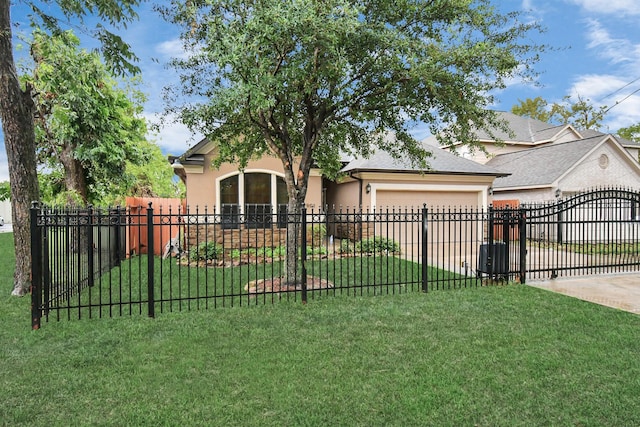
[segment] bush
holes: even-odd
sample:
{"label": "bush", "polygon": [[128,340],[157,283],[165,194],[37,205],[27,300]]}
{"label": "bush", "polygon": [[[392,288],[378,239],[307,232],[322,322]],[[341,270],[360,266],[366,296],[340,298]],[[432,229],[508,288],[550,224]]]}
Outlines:
{"label": "bush", "polygon": [[396,253],[400,251],[400,247],[398,243],[394,240],[382,237],[374,237],[374,238],[362,240],[360,243],[360,250],[364,253]]}
{"label": "bush", "polygon": [[326,228],[325,224],[315,223],[307,226],[307,243],[311,244],[315,247],[321,246],[323,242],[324,237],[326,236]]}
{"label": "bush", "polygon": [[340,247],[340,252],[344,254],[371,254],[380,253],[391,254],[400,252],[400,247],[399,243],[391,239],[377,236],[373,238],[365,239],[355,243],[349,240],[342,240]]}
{"label": "bush", "polygon": [[193,261],[208,260],[212,260],[221,258],[223,254],[223,250],[222,246],[212,241],[199,244],[195,249],[190,252],[189,258]]}

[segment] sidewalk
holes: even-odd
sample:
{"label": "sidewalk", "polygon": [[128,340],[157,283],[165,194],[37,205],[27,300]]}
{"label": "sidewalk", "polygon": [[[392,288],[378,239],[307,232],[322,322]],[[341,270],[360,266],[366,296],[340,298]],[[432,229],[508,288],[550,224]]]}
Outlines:
{"label": "sidewalk", "polygon": [[594,303],[627,311],[636,314],[640,314],[640,272],[633,273],[622,273],[614,275],[598,275],[570,278],[561,278],[549,280],[527,282],[527,285],[563,294]]}

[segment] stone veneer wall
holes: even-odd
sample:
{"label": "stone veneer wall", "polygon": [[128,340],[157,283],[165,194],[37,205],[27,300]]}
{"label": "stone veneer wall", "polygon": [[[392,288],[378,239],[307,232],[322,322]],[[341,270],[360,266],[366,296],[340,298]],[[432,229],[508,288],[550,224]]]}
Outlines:
{"label": "stone veneer wall", "polygon": [[[194,225],[187,227],[186,248],[207,242],[214,241],[225,249],[241,249],[286,246],[286,228],[275,227],[263,229],[248,229],[243,226],[236,229],[223,229],[219,226],[205,225]],[[334,224],[334,237],[338,239],[348,239],[356,241],[367,239],[375,236],[375,224],[368,222],[346,222]],[[311,227],[307,233],[307,243],[321,244],[319,236],[311,237]]]}

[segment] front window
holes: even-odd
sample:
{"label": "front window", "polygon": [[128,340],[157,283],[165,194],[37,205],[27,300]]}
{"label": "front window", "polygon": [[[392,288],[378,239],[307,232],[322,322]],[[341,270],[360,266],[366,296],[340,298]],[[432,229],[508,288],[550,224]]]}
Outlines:
{"label": "front window", "polygon": [[[246,172],[228,177],[220,181],[219,186],[220,213],[222,214],[222,223],[224,228],[236,228],[243,222],[247,228],[266,228],[271,227],[274,213],[277,213],[277,222],[279,227],[287,226],[282,219],[282,210],[286,211],[286,205],[288,201],[288,195],[285,182],[283,178],[274,174],[258,172]],[[275,210],[273,205],[278,206]]]}

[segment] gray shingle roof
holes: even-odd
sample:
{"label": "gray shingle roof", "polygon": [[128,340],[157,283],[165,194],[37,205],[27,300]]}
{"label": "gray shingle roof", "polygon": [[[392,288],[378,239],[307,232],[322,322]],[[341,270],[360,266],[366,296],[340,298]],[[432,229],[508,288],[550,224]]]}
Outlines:
{"label": "gray shingle roof", "polygon": [[358,171],[381,172],[395,172],[414,173],[418,172],[446,174],[463,174],[482,175],[503,176],[503,173],[495,169],[461,157],[446,150],[428,145],[424,146],[434,154],[426,160],[432,169],[424,171],[412,165],[410,161],[405,157],[396,160],[387,153],[383,151],[377,151],[367,159],[355,159],[348,163],[342,170],[342,172],[354,172]]}
{"label": "gray shingle roof", "polygon": [[[495,136],[501,140],[506,141],[532,144],[535,143],[550,141],[559,133],[570,125],[554,125],[530,118],[516,115],[509,112],[498,111],[497,114],[499,118],[507,123],[509,128],[513,131],[513,136],[499,129],[494,131]],[[492,141],[496,139],[483,130],[477,130],[476,135],[479,140],[483,141],[490,140]]]}
{"label": "gray shingle roof", "polygon": [[608,136],[601,134],[590,138],[562,143],[553,144],[506,154],[499,155],[490,160],[487,165],[501,171],[510,173],[511,175],[497,179],[494,183],[494,188],[502,188],[526,186],[541,186],[550,185],[570,169],[590,151],[605,140]]}

